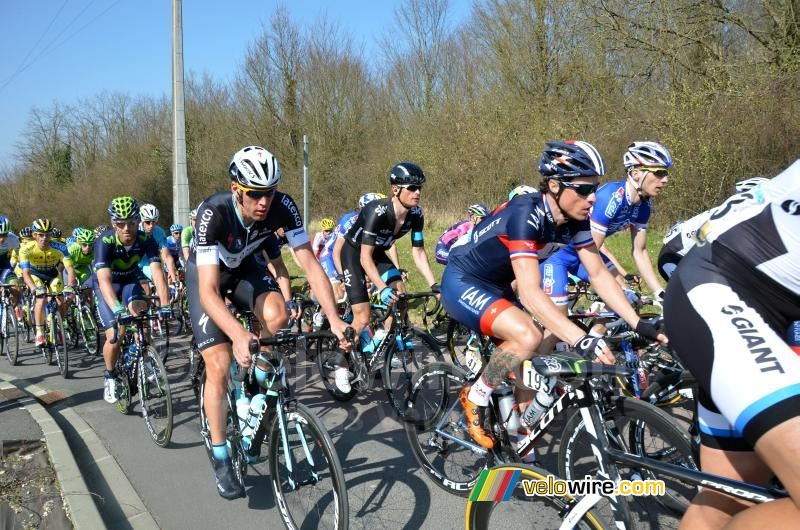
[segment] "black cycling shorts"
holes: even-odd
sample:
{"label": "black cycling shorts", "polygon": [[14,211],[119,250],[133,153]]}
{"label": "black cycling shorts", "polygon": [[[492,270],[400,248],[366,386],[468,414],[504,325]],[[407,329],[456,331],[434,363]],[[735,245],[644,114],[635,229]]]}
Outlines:
{"label": "black cycling shorts", "polygon": [[[234,270],[220,270],[220,278],[219,285],[222,296],[229,299],[239,311],[253,311],[256,299],[262,294],[270,292],[281,292],[275,280],[269,272],[257,264],[255,258],[251,255],[243,260],[241,264]],[[199,291],[197,265],[191,260],[186,267],[186,279],[189,309],[194,337],[198,348],[201,352],[214,345],[221,343],[231,343],[230,339],[210,318],[206,313],[199,298]]]}
{"label": "black cycling shorts", "polygon": [[[343,282],[345,286],[348,298],[351,304],[365,303],[369,302],[369,297],[366,280],[366,276],[360,262],[360,250],[346,242],[342,248],[340,257],[341,259]],[[401,279],[401,274],[391,261],[384,251],[376,247],[372,256],[382,280],[388,285]]]}
{"label": "black cycling shorts", "polygon": [[800,415],[800,359],[786,343],[785,338],[789,323],[797,319],[799,308],[794,295],[753,268],[741,263],[740,259],[724,248],[708,246],[692,248],[670,280],[665,296],[664,313],[670,343],[684,364],[697,379],[700,390],[698,397],[698,417],[703,445],[730,451],[751,451],[760,437],[782,422]]}
{"label": "black cycling shorts", "polygon": [[674,245],[668,244],[663,246],[659,253],[657,261],[657,267],[660,274],[664,280],[668,282],[683,257],[674,247]]}

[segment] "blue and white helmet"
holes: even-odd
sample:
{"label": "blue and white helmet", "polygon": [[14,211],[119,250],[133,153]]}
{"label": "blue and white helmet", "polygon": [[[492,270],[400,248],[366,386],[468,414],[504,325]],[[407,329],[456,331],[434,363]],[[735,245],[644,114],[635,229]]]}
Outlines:
{"label": "blue and white helmet", "polygon": [[372,201],[382,199],[386,197],[384,194],[378,193],[366,193],[359,198],[358,205],[359,208],[362,208]]}
{"label": "blue and white helmet", "polygon": [[563,141],[550,141],[544,150],[539,163],[539,171],[545,179],[565,180],[580,177],[591,177],[605,175],[605,164],[598,150],[588,142],[576,140],[565,140]]}
{"label": "blue and white helmet", "polygon": [[769,179],[762,177],[751,177],[753,178],[746,179],[736,183],[735,188],[737,194],[746,192],[764,183],[769,182]]}
{"label": "blue and white helmet", "polygon": [[641,142],[634,142],[628,146],[627,150],[623,156],[623,164],[627,168],[642,166],[649,167],[659,167],[668,168],[672,167],[673,163],[671,156],[666,147],[656,142],[645,141]]}
{"label": "blue and white helmet", "polygon": [[8,233],[10,229],[10,222],[8,218],[6,216],[0,215],[0,235],[4,235]]}
{"label": "blue and white helmet", "polygon": [[178,223],[175,223],[170,226],[170,232],[172,233],[176,232],[180,232],[183,230],[183,226],[182,225]]}

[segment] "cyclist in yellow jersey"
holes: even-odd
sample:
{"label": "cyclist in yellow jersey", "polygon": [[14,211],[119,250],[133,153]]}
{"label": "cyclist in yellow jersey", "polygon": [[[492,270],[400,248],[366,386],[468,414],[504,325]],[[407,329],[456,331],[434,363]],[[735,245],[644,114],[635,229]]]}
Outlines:
{"label": "cyclist in yellow jersey", "polygon": [[[35,243],[20,249],[19,261],[25,283],[35,294],[34,318],[36,325],[36,346],[44,345],[44,321],[45,317],[44,304],[44,296],[48,288],[52,292],[58,293],[64,291],[65,295],[70,295],[74,292],[72,287],[75,283],[75,276],[71,260],[59,251],[50,246],[50,239],[52,226],[48,218],[40,218],[33,222],[32,227]],[[67,271],[69,287],[63,288],[59,266],[62,265]],[[59,302],[59,308],[63,311],[64,305]]]}

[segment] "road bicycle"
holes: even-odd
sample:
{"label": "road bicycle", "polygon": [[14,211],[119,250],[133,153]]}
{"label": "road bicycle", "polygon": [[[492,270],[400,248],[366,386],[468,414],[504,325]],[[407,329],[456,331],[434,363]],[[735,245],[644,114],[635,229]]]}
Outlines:
{"label": "road bicycle", "polygon": [[0,351],[5,354],[9,362],[12,366],[16,365],[19,352],[19,337],[20,333],[19,324],[15,312],[15,307],[10,289],[17,287],[10,284],[2,284],[0,287]]}

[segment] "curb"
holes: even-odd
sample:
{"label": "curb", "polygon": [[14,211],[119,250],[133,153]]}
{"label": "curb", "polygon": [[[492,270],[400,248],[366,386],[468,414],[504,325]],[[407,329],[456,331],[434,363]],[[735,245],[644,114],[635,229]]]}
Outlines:
{"label": "curb", "polygon": [[[95,466],[108,485],[110,493],[120,505],[127,519],[116,521],[104,521],[93,499],[95,494],[90,492],[64,433],[47,409],[36,400],[29,400],[23,405],[39,425],[46,440],[47,448],[60,484],[63,496],[76,529],[92,530],[109,526],[118,526],[125,521],[130,528],[146,530],[159,529],[158,525],[129,481],[119,465],[90,426],[72,408],[65,408],[60,413],[64,420],[70,424],[86,446]],[[0,389],[17,388],[37,398],[49,393],[41,387],[31,384],[24,385],[26,381],[0,371]]]}

